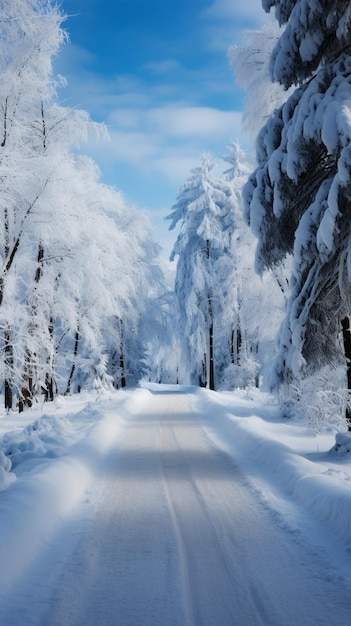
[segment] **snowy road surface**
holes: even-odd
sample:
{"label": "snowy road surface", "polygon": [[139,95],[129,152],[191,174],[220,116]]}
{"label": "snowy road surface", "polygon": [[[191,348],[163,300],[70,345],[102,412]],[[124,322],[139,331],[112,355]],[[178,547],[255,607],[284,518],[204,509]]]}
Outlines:
{"label": "snowy road surface", "polygon": [[0,600],[0,626],[298,626],[349,625],[351,621],[351,598],[349,581],[331,567],[326,554],[311,545],[301,532],[281,522],[275,512],[261,500],[231,456],[216,446],[204,427],[201,412],[194,411],[192,396],[184,390],[175,393],[161,389],[153,391],[125,422],[115,447],[102,465],[83,502],[48,543],[43,542],[42,550],[28,572]]}

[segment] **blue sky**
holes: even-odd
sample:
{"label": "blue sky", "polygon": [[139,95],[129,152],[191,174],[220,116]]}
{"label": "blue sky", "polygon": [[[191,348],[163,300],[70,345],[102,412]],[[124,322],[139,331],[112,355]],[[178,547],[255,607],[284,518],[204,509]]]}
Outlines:
{"label": "blue sky", "polygon": [[59,94],[62,102],[88,111],[93,119],[107,124],[111,141],[86,146],[84,152],[93,156],[103,172],[103,180],[121,190],[130,201],[149,212],[160,238],[164,238],[167,224],[162,221],[176,200],[177,192],[192,168],[198,166],[203,152],[210,152],[216,158],[226,152],[226,147],[231,140],[241,140],[240,121],[244,95],[237,85],[227,62],[226,51],[231,44],[241,45],[245,29],[258,28],[265,19],[260,0],[119,0],[62,0],[62,10],[70,16],[64,25],[70,36],[70,43],[64,47],[56,63],[56,69],[66,76],[69,85]]}

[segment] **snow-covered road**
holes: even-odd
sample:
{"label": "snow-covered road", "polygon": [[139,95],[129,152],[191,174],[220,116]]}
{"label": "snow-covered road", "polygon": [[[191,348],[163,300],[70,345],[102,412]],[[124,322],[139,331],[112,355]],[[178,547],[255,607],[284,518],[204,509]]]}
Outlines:
{"label": "snow-covered road", "polygon": [[331,568],[327,554],[313,547],[305,536],[290,524],[284,525],[279,517],[258,495],[228,452],[218,447],[205,427],[202,412],[195,410],[193,396],[181,387],[178,392],[155,388],[125,422],[114,448],[107,456],[82,503],[48,545],[43,545],[41,554],[23,580],[1,600],[0,614],[7,617],[2,626],[155,626],[296,626],[350,625],[351,599],[348,581]]}

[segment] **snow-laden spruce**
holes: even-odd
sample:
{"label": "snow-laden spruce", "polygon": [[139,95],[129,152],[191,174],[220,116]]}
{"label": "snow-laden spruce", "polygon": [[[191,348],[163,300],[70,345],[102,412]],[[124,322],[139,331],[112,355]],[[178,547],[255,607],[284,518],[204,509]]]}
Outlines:
{"label": "snow-laden spruce", "polygon": [[230,245],[229,254],[223,255],[218,264],[218,269],[223,291],[223,305],[216,327],[216,351],[217,377],[221,389],[244,388],[259,384],[259,379],[263,380],[269,371],[275,344],[275,330],[281,321],[282,291],[273,273],[267,273],[261,280],[254,271],[253,254],[255,239],[243,219],[242,204],[242,190],[252,168],[252,162],[237,143],[233,142],[228,146],[228,153],[222,157],[230,166],[224,173],[225,180],[229,183],[231,191],[231,208],[227,218],[230,234]]}
{"label": "snow-laden spruce", "polygon": [[319,65],[337,58],[342,50],[349,46],[351,15],[350,4],[348,0],[262,0],[262,6],[268,12],[275,6],[275,14],[280,26],[287,25],[273,52],[270,65],[273,80],[281,83],[287,88],[294,84],[299,84],[309,77],[318,69]]}
{"label": "snow-laden spruce", "polygon": [[308,2],[303,0],[296,2],[263,2],[267,9],[275,5],[279,22],[288,24],[272,54],[271,63],[272,76],[286,87],[300,83],[285,103],[270,117],[260,133],[257,144],[258,166],[244,189],[246,217],[258,239],[256,263],[259,271],[280,264],[289,254],[293,255],[294,263],[291,280],[291,293],[279,338],[279,356],[276,366],[275,382],[291,381],[301,373],[306,374],[329,364],[337,363],[344,358],[340,343],[341,331],[347,348],[348,322],[351,300],[350,280],[351,274],[350,248],[351,244],[350,216],[351,170],[351,50],[346,46],[351,22],[349,3]]}
{"label": "snow-laden spruce", "polygon": [[[182,380],[205,386],[228,389],[253,385],[258,382],[259,364],[264,362],[263,354],[272,354],[273,322],[276,318],[277,288],[271,276],[262,281],[254,274],[252,258],[253,236],[242,220],[242,187],[251,167],[245,154],[237,144],[231,142],[228,154],[223,157],[229,166],[221,180],[214,175],[214,163],[208,156],[204,156],[201,165],[193,170],[179,191],[177,201],[169,217],[172,229],[180,222],[180,230],[171,258],[178,256],[175,291],[179,306],[180,331],[183,341],[180,374]],[[273,306],[266,306],[268,293]],[[264,316],[270,310],[270,323]]]}
{"label": "snow-laden spruce", "polygon": [[168,217],[171,221],[171,230],[180,222],[181,227],[171,255],[171,261],[178,255],[175,290],[179,305],[180,327],[184,342],[185,359],[190,367],[190,382],[205,386],[209,383],[210,388],[214,390],[214,327],[217,317],[223,309],[223,285],[218,274],[218,265],[223,255],[229,254],[231,227],[228,218],[231,208],[231,191],[228,183],[215,177],[213,173],[214,162],[206,154],[202,160],[201,166],[193,169],[189,177],[179,190],[177,201]]}
{"label": "snow-laden spruce", "polygon": [[282,30],[274,21],[270,21],[257,31],[246,31],[244,39],[244,47],[231,46],[228,51],[229,63],[233,70],[237,83],[246,91],[245,105],[243,115],[243,129],[254,141],[262,126],[275,109],[287,99],[287,91],[278,83],[272,84],[269,68],[270,59],[272,51],[278,40]]}

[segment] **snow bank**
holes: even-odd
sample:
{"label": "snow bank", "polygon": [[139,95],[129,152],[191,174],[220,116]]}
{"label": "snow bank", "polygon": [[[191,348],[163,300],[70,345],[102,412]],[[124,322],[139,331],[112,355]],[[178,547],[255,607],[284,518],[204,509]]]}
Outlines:
{"label": "snow bank", "polygon": [[[102,418],[101,411],[96,410],[90,402],[79,412],[66,415],[54,414],[45,414],[36,419],[22,429],[18,428],[11,430],[0,439],[0,466],[2,470],[0,474],[0,490],[4,489],[20,475],[28,467],[28,462],[43,459],[58,458],[67,455],[74,444],[85,436],[88,430]],[[14,425],[16,424],[16,417],[13,417]]]}
{"label": "snow bank", "polygon": [[[71,519],[90,485],[99,473],[108,454],[115,446],[122,445],[123,433],[130,419],[148,409],[150,394],[162,394],[175,391],[174,386],[147,385],[147,388],[115,392],[103,397],[93,396],[65,401],[62,407],[40,416],[33,411],[0,419],[0,480],[4,489],[0,495],[0,522],[1,552],[0,585],[4,594],[26,575],[33,563],[60,531],[64,522]],[[330,527],[335,536],[351,548],[351,454],[340,455],[351,449],[350,434],[337,435],[337,449],[330,453],[335,441],[335,431],[314,435],[300,422],[282,419],[277,406],[269,396],[255,391],[230,393],[226,392],[215,393],[204,389],[176,386],[177,391],[189,393],[209,437],[236,459],[253,483],[266,495],[270,505],[282,506],[288,501],[301,505],[301,510],[307,511]]]}
{"label": "snow bank", "polygon": [[[48,543],[59,530],[64,519],[69,517],[98,472],[105,457],[117,442],[123,423],[123,415],[129,413],[124,407],[127,401],[133,406],[132,394],[119,392],[107,401],[86,401],[84,406],[75,413],[64,414],[64,408],[56,414],[45,414],[23,428],[15,428],[0,439],[0,456],[2,488],[7,488],[0,496],[0,520],[1,552],[0,585],[4,592],[19,580],[41,552],[43,545]],[[16,426],[16,416],[12,416],[13,425]],[[30,420],[30,411],[26,417]]]}
{"label": "snow bank", "polygon": [[335,439],[335,444],[330,453],[334,453],[341,457],[351,452],[351,432],[347,431],[349,432],[343,433],[337,433]]}
{"label": "snow bank", "polygon": [[[351,455],[341,457],[334,453],[335,431],[316,436],[307,431],[306,427],[297,422],[284,420],[279,416],[278,407],[263,394],[253,391],[251,396],[244,392],[233,395],[212,393],[206,390],[199,390],[197,394],[198,407],[206,418],[208,435],[235,457],[248,475],[257,483],[263,485],[263,490],[297,502],[305,509],[330,526],[337,537],[351,549]],[[340,434],[335,438],[339,444],[339,454],[351,448],[351,439],[349,435]]]}

